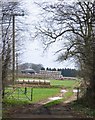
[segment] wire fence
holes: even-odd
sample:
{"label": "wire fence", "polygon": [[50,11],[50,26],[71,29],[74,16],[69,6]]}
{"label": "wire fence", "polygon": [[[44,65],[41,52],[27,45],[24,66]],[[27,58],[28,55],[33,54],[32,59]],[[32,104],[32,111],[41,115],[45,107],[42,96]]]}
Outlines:
{"label": "wire fence", "polygon": [[33,97],[33,88],[26,88],[28,87],[23,88],[19,87],[15,88],[11,87],[7,87],[9,88],[6,88],[5,93],[5,98],[10,99],[24,100],[27,100],[32,101]]}

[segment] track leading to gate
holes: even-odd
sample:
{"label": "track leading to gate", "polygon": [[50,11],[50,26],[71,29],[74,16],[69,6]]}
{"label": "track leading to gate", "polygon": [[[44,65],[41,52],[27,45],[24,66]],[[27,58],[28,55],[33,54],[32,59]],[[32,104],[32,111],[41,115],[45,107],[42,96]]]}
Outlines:
{"label": "track leading to gate", "polygon": [[76,118],[81,118],[85,119],[86,118],[87,120],[87,116],[85,116],[81,114],[77,113],[74,111],[72,109],[69,104],[73,101],[76,100],[76,96],[73,96],[67,100],[59,104],[48,107],[45,107],[44,105],[56,99],[61,99],[61,97],[56,96],[52,98],[49,98],[46,100],[33,104],[24,105],[23,107],[15,108],[11,110],[10,111],[11,115],[8,117],[13,118],[70,118],[74,119],[75,118],[77,120]]}

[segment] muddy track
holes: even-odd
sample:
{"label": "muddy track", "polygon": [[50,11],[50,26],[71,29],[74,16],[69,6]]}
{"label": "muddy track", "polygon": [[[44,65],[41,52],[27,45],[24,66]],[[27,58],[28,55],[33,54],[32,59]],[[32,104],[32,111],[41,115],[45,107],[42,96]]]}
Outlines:
{"label": "muddy track", "polygon": [[67,100],[66,101],[59,104],[48,107],[45,107],[44,105],[49,102],[51,101],[49,100],[45,100],[38,103],[25,105],[21,107],[10,109],[9,112],[8,116],[11,118],[73,118],[80,117],[78,118],[83,117],[81,118],[87,117],[79,113],[77,113],[74,111],[72,109],[69,104],[71,102],[76,99],[76,96],[73,96]]}

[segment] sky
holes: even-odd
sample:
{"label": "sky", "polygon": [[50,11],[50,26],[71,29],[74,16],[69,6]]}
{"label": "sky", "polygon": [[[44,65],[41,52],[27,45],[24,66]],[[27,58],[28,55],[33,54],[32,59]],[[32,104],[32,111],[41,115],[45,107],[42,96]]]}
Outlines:
{"label": "sky", "polygon": [[[73,60],[67,61],[65,61],[61,63],[57,61],[56,63],[56,60],[58,56],[59,55],[55,54],[56,50],[58,50],[61,46],[64,43],[57,42],[52,45],[47,51],[44,51],[42,43],[38,40],[32,40],[31,36],[30,38],[29,35],[30,34],[34,33],[33,32],[33,24],[35,24],[38,20],[39,22],[38,16],[39,12],[39,8],[33,3],[35,2],[39,2],[40,0],[27,0],[23,0],[23,6],[24,10],[28,12],[28,13],[29,14],[24,16],[25,20],[25,23],[27,23],[30,25],[28,26],[31,32],[27,35],[26,35],[25,39],[23,43],[23,51],[22,49],[23,53],[19,58],[21,62],[21,63],[25,63],[28,62],[26,63],[42,64],[45,68],[49,67],[50,68],[73,68],[71,69],[75,68],[75,65]],[[46,1],[52,2],[51,1],[53,0],[41,0],[41,1],[41,2]],[[55,0],[56,3],[57,0]]]}

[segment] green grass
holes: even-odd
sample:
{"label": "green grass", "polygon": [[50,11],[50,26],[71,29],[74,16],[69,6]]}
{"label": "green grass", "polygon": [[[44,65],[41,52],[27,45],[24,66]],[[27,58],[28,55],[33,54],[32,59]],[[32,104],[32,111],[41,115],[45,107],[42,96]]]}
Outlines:
{"label": "green grass", "polygon": [[46,99],[49,97],[55,96],[56,94],[60,93],[60,88],[59,86],[62,86],[68,90],[70,91],[66,93],[65,92],[64,100],[66,99],[74,93],[71,92],[73,87],[77,85],[75,84],[78,84],[78,81],[74,80],[50,80],[52,86],[58,86],[58,88],[57,87],[53,88],[33,88],[32,102],[31,99],[31,90],[30,86],[28,89],[27,87],[27,93],[26,95],[24,94],[25,90],[24,88],[17,89],[13,91],[14,90],[10,87],[7,87],[6,90],[6,92],[8,92],[11,94],[9,95],[6,97],[5,96],[4,103],[6,102],[7,104],[14,105],[22,104],[33,103]]}
{"label": "green grass", "polygon": [[33,102],[35,102],[39,101],[43,99],[45,99],[49,97],[53,96],[59,93],[60,91],[60,89],[58,88],[37,88],[32,91],[34,91],[33,94],[34,98],[33,96]]}
{"label": "green grass", "polygon": [[53,96],[59,93],[60,92],[60,88],[33,88],[32,98],[32,102],[31,99],[31,88],[27,88],[27,93],[25,96],[24,91],[26,89],[23,88],[17,89],[13,92],[13,90],[12,89],[8,89],[7,87],[6,92],[12,93],[13,94],[8,95],[5,99],[4,102],[7,102],[5,103],[13,105],[17,104],[21,104],[32,103],[40,101],[48,98],[49,97]]}
{"label": "green grass", "polygon": [[70,86],[70,88],[79,81],[75,80],[50,80],[51,85],[54,86],[62,86],[67,88],[68,87],[69,88]]}
{"label": "green grass", "polygon": [[33,92],[32,101],[28,99],[31,99],[31,88],[28,88],[27,91],[27,98],[24,93],[25,91],[25,89],[24,88],[18,89],[17,88],[14,92],[13,89],[11,87],[7,87],[6,90],[7,94],[8,93],[10,92],[11,94],[4,98],[6,99],[3,99],[3,103],[4,107],[3,111],[3,115],[6,116],[8,111],[10,108],[22,106],[26,104],[39,102],[39,101],[47,99],[48,97],[52,97],[58,94],[59,92],[60,94],[60,87],[65,88],[70,92],[65,93],[63,98],[58,100],[56,100],[46,104],[45,106],[47,107],[50,106],[61,103],[61,102],[66,100],[73,95],[72,90],[74,86],[77,86],[78,82],[79,81],[73,80],[50,80],[51,86],[55,86],[57,87],[47,88],[33,88]]}
{"label": "green grass", "polygon": [[[79,81],[77,80],[71,80],[67,79],[69,80],[50,80],[50,84],[53,86],[58,86],[71,87],[76,83]],[[22,80],[23,79],[23,80],[27,80],[31,78],[20,78],[18,78]],[[39,79],[38,78],[38,80],[39,80]]]}
{"label": "green grass", "polygon": [[31,101],[24,100],[26,101],[23,101],[19,99],[20,100],[16,99],[10,98],[12,99],[7,98],[3,100],[3,104],[4,106],[10,108],[8,107],[21,106],[27,104],[31,103],[29,102]]}
{"label": "green grass", "polygon": [[69,91],[65,93],[62,99],[52,101],[44,105],[47,107],[49,107],[60,103],[67,100],[69,98],[73,95],[72,89],[75,87],[77,87],[79,85],[79,81],[77,80],[51,80],[51,85],[54,86],[62,86],[68,90]]}
{"label": "green grass", "polygon": [[43,106],[48,107],[59,104],[64,101],[62,100],[64,99],[57,99],[59,100],[55,100],[48,103]]}
{"label": "green grass", "polygon": [[70,91],[67,91],[69,92],[65,93],[62,99],[55,100],[48,103],[43,106],[48,107],[59,104],[60,103],[65,101],[73,95],[74,94]]}

